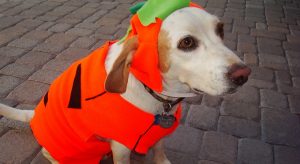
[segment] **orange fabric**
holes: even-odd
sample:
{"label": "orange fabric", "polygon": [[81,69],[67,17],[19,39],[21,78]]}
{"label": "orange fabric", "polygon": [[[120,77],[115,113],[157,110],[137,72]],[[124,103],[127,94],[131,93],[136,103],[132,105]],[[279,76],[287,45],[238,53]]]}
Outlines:
{"label": "orange fabric", "polygon": [[[110,42],[105,44],[102,48],[99,48],[85,58],[76,62],[54,81],[47,94],[39,104],[35,110],[35,114],[30,124],[34,135],[39,143],[48,150],[51,155],[62,164],[89,164],[98,163],[104,155],[111,151],[109,144],[107,142],[97,139],[97,137],[116,140],[129,148],[139,153],[145,154],[152,145],[163,137],[171,133],[175,130],[179,123],[181,110],[180,106],[175,115],[177,120],[171,128],[164,129],[157,125],[153,125],[155,119],[153,115],[145,112],[126,101],[118,94],[107,93],[97,97],[97,95],[104,92],[104,84],[106,76],[104,65],[105,60],[109,47],[112,43]],[[68,107],[70,103],[74,85],[79,65],[81,69],[79,102],[81,108],[72,108]]]}
{"label": "orange fabric", "polygon": [[203,7],[195,3],[191,2],[190,3],[190,7],[195,7],[201,9],[205,9]]}
{"label": "orange fabric", "polygon": [[146,27],[142,25],[139,19],[137,14],[132,17],[131,22],[132,30],[128,38],[131,36],[137,35],[138,37],[139,44],[138,48],[133,57],[131,65],[131,71],[136,78],[141,81],[150,88],[158,92],[162,92],[163,87],[162,86],[162,78],[161,73],[159,69],[158,50],[158,35],[161,27],[162,21],[161,19],[157,18],[155,23],[153,23]]}

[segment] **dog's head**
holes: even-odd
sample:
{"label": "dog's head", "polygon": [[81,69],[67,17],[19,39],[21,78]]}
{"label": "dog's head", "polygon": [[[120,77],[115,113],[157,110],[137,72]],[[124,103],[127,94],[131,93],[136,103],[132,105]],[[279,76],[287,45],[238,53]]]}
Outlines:
{"label": "dog's head", "polygon": [[[201,9],[193,7],[186,7],[175,11],[166,18],[162,23],[158,38],[158,51],[159,67],[163,81],[163,90],[167,92],[186,93],[197,93],[204,92],[213,95],[219,95],[225,93],[231,92],[246,82],[251,70],[243,64],[239,57],[224,45],[223,40],[224,34],[223,29],[223,25],[217,17],[212,15]],[[138,40],[135,36],[125,42],[123,46],[123,50],[121,54],[114,64],[112,69],[107,78],[106,87],[108,91],[121,93],[125,92],[128,78],[130,64],[134,53],[138,46]]]}

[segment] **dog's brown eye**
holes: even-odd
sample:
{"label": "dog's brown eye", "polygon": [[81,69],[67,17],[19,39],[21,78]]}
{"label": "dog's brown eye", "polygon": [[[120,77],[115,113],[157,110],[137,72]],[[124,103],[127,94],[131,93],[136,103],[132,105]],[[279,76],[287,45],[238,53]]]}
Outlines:
{"label": "dog's brown eye", "polygon": [[198,46],[198,42],[195,38],[191,36],[188,36],[186,37],[181,40],[180,41],[178,45],[178,49],[185,51],[190,51],[196,49]]}

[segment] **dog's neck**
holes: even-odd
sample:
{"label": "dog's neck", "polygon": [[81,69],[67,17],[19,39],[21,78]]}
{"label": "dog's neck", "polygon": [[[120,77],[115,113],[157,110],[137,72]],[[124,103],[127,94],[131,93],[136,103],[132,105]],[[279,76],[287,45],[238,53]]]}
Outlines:
{"label": "dog's neck", "polygon": [[[129,74],[129,77],[126,92],[121,95],[123,98],[137,107],[148,113],[155,114],[161,114],[163,111],[163,103],[154,98],[150,93],[148,93],[144,87],[144,85],[131,74]],[[114,43],[110,48],[106,58],[105,64],[106,72],[110,71],[115,61],[119,55],[122,49],[123,45],[122,44]],[[176,107],[174,107],[174,109],[169,113],[171,114],[175,112]],[[165,98],[169,98],[167,97],[162,97]],[[174,100],[176,99],[172,99],[170,100]]]}

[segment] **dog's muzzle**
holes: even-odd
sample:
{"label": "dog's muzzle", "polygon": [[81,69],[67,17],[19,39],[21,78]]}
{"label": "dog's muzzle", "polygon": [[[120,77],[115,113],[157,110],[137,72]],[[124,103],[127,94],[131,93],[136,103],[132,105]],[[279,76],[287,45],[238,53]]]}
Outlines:
{"label": "dog's muzzle", "polygon": [[198,89],[194,88],[191,89],[194,93],[199,94],[203,94],[204,92]]}

